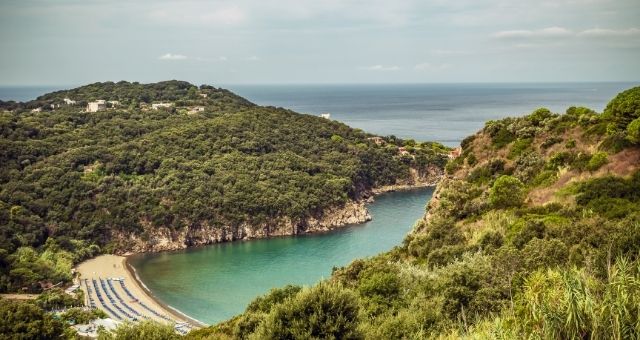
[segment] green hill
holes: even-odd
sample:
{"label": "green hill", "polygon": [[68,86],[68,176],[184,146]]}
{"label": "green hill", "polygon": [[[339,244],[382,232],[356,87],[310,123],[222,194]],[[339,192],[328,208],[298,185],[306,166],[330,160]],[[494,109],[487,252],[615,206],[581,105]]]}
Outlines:
{"label": "green hill", "polygon": [[587,108],[570,107],[564,115],[540,109],[525,117],[488,122],[482,130],[462,141],[462,155],[447,164],[447,176],[439,184],[425,216],[400,246],[389,252],[336,269],[330,279],[312,287],[287,287],[275,290],[251,303],[243,314],[219,325],[190,333],[190,338],[277,339],[423,339],[430,338],[509,339],[532,338],[558,339],[637,339],[640,335],[640,124],[640,86],[617,95],[601,115]]}
{"label": "green hill", "polygon": [[[322,219],[327,213],[364,200],[375,187],[433,179],[444,166],[448,149],[436,143],[417,143],[391,137],[373,141],[373,136],[335,121],[297,113],[280,108],[258,106],[226,90],[204,85],[197,87],[185,82],[170,81],[153,84],[120,82],[97,83],[70,90],[50,93],[28,103],[0,102],[0,281],[0,291],[38,291],[41,281],[67,282],[72,264],[100,253],[172,249],[225,240],[313,231],[307,221]],[[95,112],[84,112],[87,101],[106,100],[106,109]],[[170,103],[168,108],[153,109],[153,103]],[[322,228],[334,227],[341,221],[326,221]],[[172,248],[162,248],[159,240],[167,241]],[[399,152],[399,146],[407,147],[405,156]]]}

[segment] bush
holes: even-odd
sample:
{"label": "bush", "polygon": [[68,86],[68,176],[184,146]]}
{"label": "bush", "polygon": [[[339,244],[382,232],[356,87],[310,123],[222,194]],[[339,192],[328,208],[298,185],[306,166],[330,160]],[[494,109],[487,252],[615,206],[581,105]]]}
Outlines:
{"label": "bush", "polygon": [[621,130],[625,130],[630,123],[634,120],[640,118],[640,87],[635,87],[620,93],[612,100],[608,104],[604,111],[604,116],[614,124],[616,129]]}
{"label": "bush", "polygon": [[8,301],[0,298],[0,339],[66,339],[65,332],[65,328],[62,322],[53,318],[50,314],[46,313],[39,307],[29,302]]}
{"label": "bush", "polygon": [[491,205],[496,208],[504,208],[517,207],[521,206],[524,202],[525,195],[524,190],[524,186],[522,182],[513,176],[503,175],[495,181],[490,191],[489,200]]}
{"label": "bush", "polygon": [[169,324],[163,324],[151,321],[144,321],[136,323],[126,322],[120,325],[114,331],[99,331],[98,340],[136,340],[140,339],[151,340],[169,340],[180,339],[179,335],[175,333],[173,326]]}
{"label": "bush", "polygon": [[359,308],[357,296],[350,290],[326,283],[322,283],[311,288],[306,288],[293,298],[287,300],[273,309],[265,320],[258,328],[255,335],[260,339],[360,339],[361,335],[357,328]]}
{"label": "bush", "polygon": [[587,170],[592,171],[592,172],[597,170],[608,162],[607,156],[608,156],[606,152],[599,152],[595,154],[591,157],[591,158],[586,166]]}
{"label": "bush", "polygon": [[638,118],[634,120],[627,126],[627,139],[633,143],[638,144],[640,144],[640,118]]}

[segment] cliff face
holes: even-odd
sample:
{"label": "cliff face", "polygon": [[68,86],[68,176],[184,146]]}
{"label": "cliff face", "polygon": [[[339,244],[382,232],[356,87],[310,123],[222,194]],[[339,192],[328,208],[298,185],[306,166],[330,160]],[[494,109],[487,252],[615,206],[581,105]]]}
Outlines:
{"label": "cliff face", "polygon": [[124,255],[133,253],[167,251],[184,249],[188,247],[240,240],[244,240],[310,233],[325,232],[351,224],[363,223],[372,219],[363,202],[349,202],[342,207],[330,209],[318,216],[296,221],[288,218],[281,218],[268,223],[257,225],[242,224],[238,226],[232,226],[214,227],[207,225],[192,226],[174,230],[164,227],[159,228],[153,227],[147,222],[143,222],[144,232],[139,235],[116,232],[112,233],[113,239],[121,250],[117,252]]}
{"label": "cliff face", "polygon": [[164,227],[153,227],[149,221],[140,221],[145,230],[139,234],[133,234],[114,231],[111,238],[118,246],[118,254],[127,254],[178,250],[190,247],[225,242],[312,233],[325,232],[349,225],[367,222],[371,217],[366,207],[366,203],[371,203],[373,195],[391,191],[412,189],[436,185],[443,175],[443,171],[436,167],[431,167],[426,171],[420,172],[411,168],[410,177],[406,180],[393,185],[379,187],[365,193],[362,200],[349,202],[342,207],[335,207],[314,216],[300,220],[293,220],[289,218],[279,218],[267,223],[258,225],[242,224],[235,226],[226,225],[221,227],[217,226],[185,224],[189,225],[177,230]]}

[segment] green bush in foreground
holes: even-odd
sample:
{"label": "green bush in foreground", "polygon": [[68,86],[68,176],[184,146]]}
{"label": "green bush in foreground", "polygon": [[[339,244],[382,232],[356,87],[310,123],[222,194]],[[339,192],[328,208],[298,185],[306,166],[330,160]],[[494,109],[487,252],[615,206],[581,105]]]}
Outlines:
{"label": "green bush in foreground", "polygon": [[31,302],[11,301],[0,299],[0,339],[4,340],[39,339],[67,339],[69,334],[63,323],[56,319],[50,314],[45,312],[40,308]]}
{"label": "green bush in foreground", "polygon": [[263,323],[258,328],[254,338],[259,339],[360,339],[361,335],[357,328],[358,322],[359,306],[357,296],[351,291],[326,283],[322,283],[314,287],[305,289],[293,298],[287,300],[273,308]]}
{"label": "green bush in foreground", "polygon": [[162,324],[150,321],[142,321],[144,322],[135,323],[125,322],[113,331],[100,331],[98,338],[100,340],[169,340],[180,339],[179,335],[175,333],[173,326],[168,324]]}

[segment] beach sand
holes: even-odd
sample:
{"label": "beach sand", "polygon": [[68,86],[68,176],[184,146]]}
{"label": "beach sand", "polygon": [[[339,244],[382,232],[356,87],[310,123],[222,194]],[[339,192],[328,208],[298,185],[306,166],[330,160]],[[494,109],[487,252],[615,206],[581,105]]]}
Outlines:
{"label": "beach sand", "polygon": [[[115,296],[114,292],[107,287],[107,293],[102,289],[99,279],[105,280],[109,278],[124,279],[125,286],[136,299],[132,299],[126,294],[119,281],[111,281],[115,291],[130,308],[147,317],[153,320],[166,323],[172,322],[185,322],[190,324],[195,327],[202,327],[203,325],[181,314],[158,301],[142,286],[130,269],[126,261],[126,257],[113,255],[102,255],[81,263],[76,267],[76,271],[80,274],[81,289],[85,292],[85,304],[89,305],[87,290],[84,279],[88,279],[91,295],[95,302],[96,306],[106,312],[111,318],[118,319],[118,313],[121,318],[125,319],[120,311],[112,305],[106,297],[106,293],[110,294],[116,302],[119,307],[126,312],[133,315],[130,309],[122,305]],[[95,289],[92,283],[92,279],[95,279],[104,301],[107,305],[106,307],[100,302],[96,295]],[[154,314],[140,304],[141,302],[156,312],[172,320],[170,321]]]}

